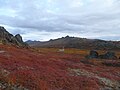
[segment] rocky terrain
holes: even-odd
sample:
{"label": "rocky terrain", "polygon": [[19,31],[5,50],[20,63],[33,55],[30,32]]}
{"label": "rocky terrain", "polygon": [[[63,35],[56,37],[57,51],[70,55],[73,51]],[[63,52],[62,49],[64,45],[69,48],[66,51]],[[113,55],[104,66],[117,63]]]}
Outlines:
{"label": "rocky terrain", "polygon": [[22,38],[20,34],[18,34],[14,36],[7,31],[6,30],[4,27],[0,26],[0,44],[5,44],[9,45],[7,44],[11,45],[15,45],[23,47],[27,47],[28,46],[27,43],[23,42]]}
{"label": "rocky terrain", "polygon": [[65,37],[64,37],[52,40],[52,39],[49,41],[44,42],[34,41],[27,41],[26,44],[27,42],[30,46],[37,47],[58,47],[56,48],[60,47],[59,48],[64,46],[66,48],[71,48],[86,49],[91,49],[100,50],[98,49],[103,50],[117,50],[119,49],[120,51],[120,41],[108,41],[96,39],[88,39],[84,38],[72,37],[67,36]]}

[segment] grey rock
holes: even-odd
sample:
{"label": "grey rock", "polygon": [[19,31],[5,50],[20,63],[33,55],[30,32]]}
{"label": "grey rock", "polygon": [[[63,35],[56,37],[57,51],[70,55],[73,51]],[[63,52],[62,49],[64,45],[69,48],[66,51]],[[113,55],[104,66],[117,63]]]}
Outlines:
{"label": "grey rock", "polygon": [[22,36],[20,34],[16,34],[18,35],[15,35],[15,39],[16,38],[18,42],[23,43]]}
{"label": "grey rock", "polygon": [[90,52],[88,56],[86,57],[90,59],[94,58],[98,58],[98,52],[93,50],[91,51]]}
{"label": "grey rock", "polygon": [[[95,58],[104,59],[117,59],[117,57],[114,52],[108,51],[107,53],[99,55],[97,51],[91,50],[88,56],[86,56],[86,58],[91,59]],[[119,57],[119,59],[120,59],[120,58]]]}
{"label": "grey rock", "polygon": [[100,55],[99,56],[100,59],[117,59],[117,57],[114,52],[107,52],[107,53]]}
{"label": "grey rock", "polygon": [[0,44],[4,44],[15,45],[24,47],[28,47],[28,46],[25,42],[24,43],[20,34],[18,34],[14,36],[7,31],[4,27],[0,26]]}

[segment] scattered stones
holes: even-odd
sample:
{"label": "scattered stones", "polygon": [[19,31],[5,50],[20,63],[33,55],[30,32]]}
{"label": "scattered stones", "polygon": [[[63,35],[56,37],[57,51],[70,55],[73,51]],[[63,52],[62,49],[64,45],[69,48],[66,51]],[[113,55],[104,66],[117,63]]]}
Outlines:
{"label": "scattered stones", "polygon": [[22,66],[17,68],[19,70],[34,70],[34,68],[27,66]]}
{"label": "scattered stones", "polygon": [[20,85],[11,85],[6,82],[0,82],[0,90],[30,90]]}
{"label": "scattered stones", "polygon": [[7,70],[3,69],[0,70],[0,75],[1,75],[5,77],[9,75],[11,73]]}
{"label": "scattered stones", "polygon": [[[4,79],[3,77],[3,80],[0,80],[0,90],[30,90],[26,88],[16,83],[17,84],[11,84],[5,80]],[[0,72],[0,74],[1,76],[6,78],[7,77],[9,76],[10,72],[9,71],[5,69],[1,69]]]}
{"label": "scattered stones", "polygon": [[5,53],[5,51],[1,50],[0,53],[1,55],[1,53]]}
{"label": "scattered stones", "polygon": [[[118,81],[114,81],[110,79],[98,76],[98,75],[88,71],[81,69],[70,69],[69,67],[68,71],[69,70],[71,76],[84,76],[96,78],[100,81],[100,83],[105,85],[106,87],[111,88],[111,90],[120,90],[120,83]],[[106,88],[102,89],[103,90],[108,90],[110,89],[104,89]]]}

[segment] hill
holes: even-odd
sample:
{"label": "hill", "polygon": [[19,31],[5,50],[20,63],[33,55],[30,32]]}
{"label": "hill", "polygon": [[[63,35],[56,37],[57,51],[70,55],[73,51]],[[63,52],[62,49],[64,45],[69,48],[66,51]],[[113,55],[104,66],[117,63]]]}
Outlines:
{"label": "hill", "polygon": [[14,45],[18,46],[27,47],[28,46],[27,43],[23,42],[22,37],[20,34],[15,35],[15,36],[9,33],[4,27],[0,26],[0,44]]}
{"label": "hill", "polygon": [[35,41],[29,40],[25,42],[27,43],[27,44],[31,46],[36,46],[40,44],[42,42],[38,41]]}
{"label": "hill", "polygon": [[67,36],[65,37],[64,37],[52,40],[52,39],[48,41],[44,42],[34,41],[27,41],[26,44],[27,42],[30,46],[37,47],[47,47],[60,48],[64,47],[67,48],[71,48],[86,49],[97,49],[108,50],[117,49],[115,50],[120,49],[120,41],[108,41],[96,39],[88,39],[84,38],[72,37]]}

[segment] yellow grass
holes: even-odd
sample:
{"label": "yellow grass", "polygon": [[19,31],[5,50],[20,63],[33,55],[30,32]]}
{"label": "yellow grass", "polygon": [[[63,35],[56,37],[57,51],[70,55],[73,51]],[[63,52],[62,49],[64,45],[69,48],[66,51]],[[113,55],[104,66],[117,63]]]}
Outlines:
{"label": "yellow grass", "polygon": [[[77,54],[83,56],[85,56],[89,54],[90,50],[80,49],[69,48],[65,48],[65,51],[63,53],[68,54]],[[55,53],[60,53],[62,52],[59,52],[59,49],[61,48],[34,48],[34,50],[35,50],[42,53],[50,53],[48,52]],[[96,51],[100,54],[104,54],[108,51],[106,50],[98,50]],[[116,56],[119,57],[120,57],[120,51],[112,51],[115,52]]]}

